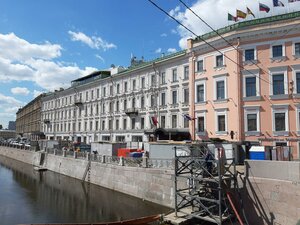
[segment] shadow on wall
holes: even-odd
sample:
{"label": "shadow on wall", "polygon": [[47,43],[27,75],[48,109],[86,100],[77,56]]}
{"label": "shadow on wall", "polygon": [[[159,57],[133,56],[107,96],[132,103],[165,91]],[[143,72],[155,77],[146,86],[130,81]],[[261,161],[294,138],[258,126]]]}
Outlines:
{"label": "shadow on wall", "polygon": [[249,171],[250,166],[246,161],[245,164],[245,177],[239,176],[243,183],[243,186],[241,190],[242,197],[245,213],[248,220],[249,224],[262,225],[266,224],[271,225],[275,224],[274,223],[275,217],[268,204],[268,203],[264,197],[260,188],[255,181],[251,180],[250,182],[249,177]]}

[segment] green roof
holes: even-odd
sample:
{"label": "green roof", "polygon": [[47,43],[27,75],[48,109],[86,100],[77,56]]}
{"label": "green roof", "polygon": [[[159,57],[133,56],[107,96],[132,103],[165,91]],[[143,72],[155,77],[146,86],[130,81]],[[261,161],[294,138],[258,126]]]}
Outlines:
{"label": "green roof", "polygon": [[200,41],[204,39],[205,40],[209,39],[213,37],[217,36],[217,32],[220,34],[224,34],[229,32],[243,28],[259,25],[264,24],[291,19],[297,18],[300,17],[300,11],[296,11],[298,12],[295,12],[284,14],[268,17],[246,21],[241,22],[221,28],[215,31],[210,32],[203,35],[195,38],[194,41]]}
{"label": "green roof", "polygon": [[175,53],[171,54],[158,58],[157,58],[153,60],[141,63],[135,66],[132,66],[125,70],[118,73],[118,75],[133,71],[133,70],[140,69],[144,68],[153,64],[154,63],[159,63],[169,59],[175,58],[179,56],[184,55],[186,54],[186,50],[182,50]]}

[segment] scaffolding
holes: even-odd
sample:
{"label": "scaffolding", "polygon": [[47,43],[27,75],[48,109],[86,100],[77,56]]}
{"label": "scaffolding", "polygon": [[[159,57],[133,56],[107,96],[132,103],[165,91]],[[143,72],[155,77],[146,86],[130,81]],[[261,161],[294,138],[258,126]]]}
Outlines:
{"label": "scaffolding", "polygon": [[[223,148],[213,148],[213,150],[209,149],[207,143],[201,143],[197,144],[192,144],[184,148],[182,147],[174,147],[175,157],[175,217],[183,216],[188,219],[198,219],[221,225],[233,216],[233,212],[229,206],[227,195],[236,189],[236,167],[234,157],[230,158],[225,158],[225,153]],[[187,154],[181,154],[184,150]]]}

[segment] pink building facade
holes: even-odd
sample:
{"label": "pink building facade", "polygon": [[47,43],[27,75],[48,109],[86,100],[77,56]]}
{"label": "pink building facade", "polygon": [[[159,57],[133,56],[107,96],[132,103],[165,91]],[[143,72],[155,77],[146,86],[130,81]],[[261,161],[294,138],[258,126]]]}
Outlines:
{"label": "pink building facade", "polygon": [[190,113],[195,119],[190,122],[190,131],[193,139],[200,140],[207,140],[213,138],[218,138],[248,145],[281,146],[291,146],[293,158],[299,160],[300,152],[300,19],[300,11],[287,14],[238,23],[218,30],[222,37],[213,32],[192,40],[188,40],[188,49],[190,69]]}

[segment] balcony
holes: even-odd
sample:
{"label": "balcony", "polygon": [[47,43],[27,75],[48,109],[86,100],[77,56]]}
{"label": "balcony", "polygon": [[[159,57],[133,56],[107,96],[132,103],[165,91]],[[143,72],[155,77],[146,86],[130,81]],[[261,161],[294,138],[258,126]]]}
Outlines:
{"label": "balcony", "polygon": [[75,106],[79,106],[78,107],[82,106],[82,104],[83,104],[81,99],[75,99]]}
{"label": "balcony", "polygon": [[124,109],[125,115],[126,113],[129,117],[130,116],[138,115],[138,110],[135,108],[130,108],[125,110]]}

